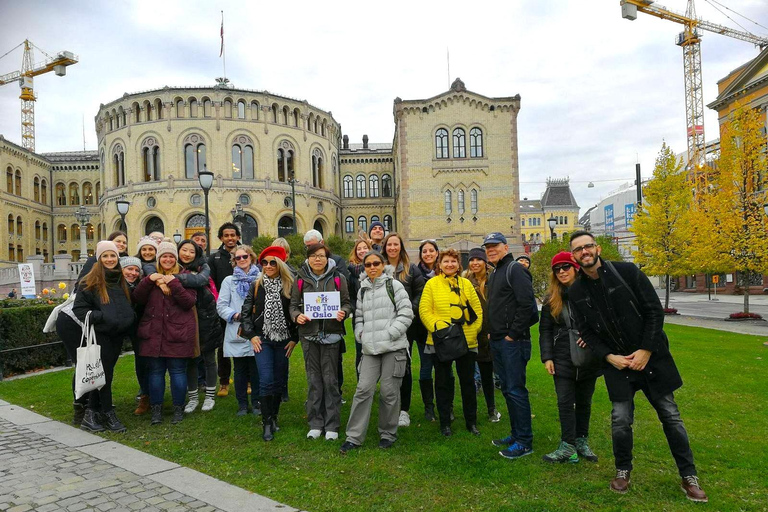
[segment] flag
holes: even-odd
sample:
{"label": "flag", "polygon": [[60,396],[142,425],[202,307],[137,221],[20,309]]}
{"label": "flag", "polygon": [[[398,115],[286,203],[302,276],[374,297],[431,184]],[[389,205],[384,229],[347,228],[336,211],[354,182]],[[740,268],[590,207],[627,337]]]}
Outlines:
{"label": "flag", "polygon": [[223,18],[223,10],[222,13],[222,17],[220,34],[221,40],[220,57],[222,57],[224,49],[224,37]]}

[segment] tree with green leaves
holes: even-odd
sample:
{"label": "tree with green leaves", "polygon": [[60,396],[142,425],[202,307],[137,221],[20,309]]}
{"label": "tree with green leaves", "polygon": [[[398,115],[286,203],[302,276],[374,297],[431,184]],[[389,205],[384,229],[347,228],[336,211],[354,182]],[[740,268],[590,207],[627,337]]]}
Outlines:
{"label": "tree with green leaves", "polygon": [[635,234],[638,248],[634,255],[636,263],[642,266],[647,274],[665,276],[665,309],[669,309],[670,277],[682,275],[687,271],[687,257],[690,238],[689,222],[688,218],[692,200],[689,183],[682,164],[682,160],[677,158],[671,148],[663,143],[656,160],[652,178],[643,189],[643,203],[630,229]]}
{"label": "tree with green leaves", "polygon": [[[306,260],[305,248],[302,234],[292,234],[284,237],[291,248],[290,255],[288,262],[297,268]],[[346,260],[352,249],[354,242],[338,236],[333,235],[323,239],[331,250],[332,254],[336,254],[341,256]],[[257,255],[266,247],[271,246],[276,237],[269,235],[262,235],[253,239],[251,243],[252,247]]]}

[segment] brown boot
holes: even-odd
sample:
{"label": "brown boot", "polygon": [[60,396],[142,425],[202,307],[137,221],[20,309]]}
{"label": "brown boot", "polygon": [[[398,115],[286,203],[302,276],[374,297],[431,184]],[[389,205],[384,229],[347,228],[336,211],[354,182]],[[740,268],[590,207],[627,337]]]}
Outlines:
{"label": "brown boot", "polygon": [[611,481],[610,485],[610,489],[615,492],[622,494],[628,493],[630,482],[630,471],[618,469],[616,473],[616,477]]}
{"label": "brown boot", "polygon": [[697,476],[687,476],[682,478],[681,487],[688,499],[694,502],[699,502],[704,503],[708,502],[708,498],[705,492],[700,487]]}
{"label": "brown boot", "polygon": [[228,396],[229,388],[229,384],[221,384],[218,392],[216,396],[220,397],[224,397]]}
{"label": "brown boot", "polygon": [[142,415],[146,414],[149,410],[150,406],[149,399],[149,395],[141,395],[137,407],[134,412],[134,415]]}

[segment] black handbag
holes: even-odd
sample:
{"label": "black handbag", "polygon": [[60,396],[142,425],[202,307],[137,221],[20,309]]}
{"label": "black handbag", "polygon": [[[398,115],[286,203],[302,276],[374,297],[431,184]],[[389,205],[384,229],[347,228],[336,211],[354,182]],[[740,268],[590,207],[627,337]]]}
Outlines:
{"label": "black handbag", "polygon": [[595,361],[596,357],[593,352],[589,347],[580,347],[577,342],[580,338],[580,335],[578,331],[572,327],[569,308],[567,303],[563,302],[562,315],[568,329],[571,360],[574,366],[579,368],[588,366]]}
{"label": "black handbag", "polygon": [[446,362],[458,359],[468,353],[468,344],[461,324],[455,323],[451,323],[448,327],[437,329],[432,333],[433,343],[435,354],[440,362]]}

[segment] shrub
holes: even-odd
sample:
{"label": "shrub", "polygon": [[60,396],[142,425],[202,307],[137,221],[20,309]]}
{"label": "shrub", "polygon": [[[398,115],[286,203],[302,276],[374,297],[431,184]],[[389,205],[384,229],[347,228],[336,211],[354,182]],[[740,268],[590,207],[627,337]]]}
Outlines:
{"label": "shrub", "polygon": [[762,316],[758,314],[754,313],[737,312],[735,313],[731,313],[729,316],[730,319],[762,319]]}
{"label": "shrub", "polygon": [[[44,334],[42,330],[48,317],[53,309],[54,305],[26,304],[22,307],[6,307],[0,308],[0,350],[31,346],[58,341],[56,333]],[[44,347],[34,348],[2,354],[3,371],[9,373],[16,373],[28,371],[37,368],[64,365],[68,358],[62,344]],[[36,301],[28,301],[16,301],[31,303]]]}
{"label": "shrub", "polygon": [[664,314],[667,315],[674,315],[678,314],[678,310],[675,308],[664,308]]}
{"label": "shrub", "polygon": [[[306,259],[305,248],[303,240],[303,234],[294,234],[284,237],[288,242],[291,249],[291,255],[288,262],[296,268],[299,268]],[[352,249],[354,242],[334,235],[325,238],[325,242],[331,250],[332,254],[341,256],[346,260]],[[276,237],[269,235],[263,235],[253,239],[252,246],[257,255],[264,249],[272,244],[272,242]]]}

